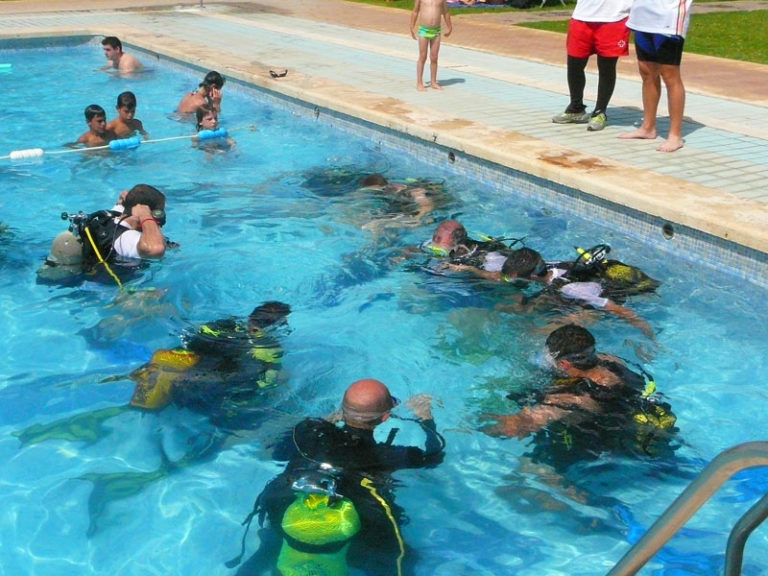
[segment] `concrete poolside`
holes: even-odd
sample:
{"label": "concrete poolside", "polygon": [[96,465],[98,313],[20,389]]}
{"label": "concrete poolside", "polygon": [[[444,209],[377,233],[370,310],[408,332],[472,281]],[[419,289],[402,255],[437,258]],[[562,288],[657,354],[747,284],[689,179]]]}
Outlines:
{"label": "concrete poolside", "polygon": [[[437,143],[456,152],[457,157],[468,154],[532,174],[768,254],[768,128],[768,67],[688,54],[683,57],[683,76],[688,92],[685,128],[686,147],[672,154],[655,152],[659,141],[625,141],[615,138],[641,119],[640,84],[633,55],[622,61],[607,129],[589,134],[584,126],[558,126],[549,119],[567,105],[563,35],[520,28],[511,24],[524,13],[477,14],[454,17],[455,33],[444,41],[440,57],[442,90],[415,91],[416,44],[408,35],[409,12],[334,0],[270,0],[231,2],[189,1],[172,7],[148,0],[48,0],[0,1],[0,39],[73,34],[118,35],[125,43],[185,61],[296,98]],[[593,101],[597,76],[588,77],[587,99]],[[287,68],[288,76],[273,80],[268,70]],[[744,3],[744,7],[768,9],[766,1]],[[665,135],[667,124],[662,119],[659,132]],[[659,115],[666,114],[663,100]]]}

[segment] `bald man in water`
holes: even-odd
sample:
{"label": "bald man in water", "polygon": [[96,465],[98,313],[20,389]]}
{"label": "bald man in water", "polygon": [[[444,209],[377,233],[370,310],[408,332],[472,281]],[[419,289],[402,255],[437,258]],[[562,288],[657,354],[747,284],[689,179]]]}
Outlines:
{"label": "bald man in water", "polygon": [[325,478],[318,486],[332,486],[334,495],[342,495],[352,501],[360,517],[360,531],[351,539],[348,558],[349,565],[370,575],[387,576],[397,573],[396,558],[404,558],[407,566],[412,557],[399,532],[399,520],[403,510],[394,503],[392,472],[404,468],[426,468],[435,466],[443,460],[444,441],[436,430],[431,409],[431,398],[424,394],[415,396],[406,403],[416,417],[400,419],[414,421],[424,430],[426,437],[424,448],[393,444],[398,428],[393,428],[383,443],[373,438],[376,427],[388,420],[399,403],[385,384],[376,379],[366,378],[352,383],[344,393],[341,409],[328,419],[308,418],[298,424],[274,450],[273,460],[288,462],[284,471],[269,483],[259,497],[254,512],[261,519],[268,519],[269,530],[262,530],[260,534],[261,547],[241,568],[237,575],[260,574],[265,568],[273,566],[282,542],[285,538],[282,523],[286,509],[295,501],[297,486],[306,485],[319,477]]}

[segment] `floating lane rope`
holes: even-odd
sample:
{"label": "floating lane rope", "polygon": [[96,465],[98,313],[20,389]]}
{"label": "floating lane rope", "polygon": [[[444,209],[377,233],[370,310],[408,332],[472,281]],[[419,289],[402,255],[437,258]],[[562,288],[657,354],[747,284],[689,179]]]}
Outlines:
{"label": "floating lane rope", "polygon": [[76,148],[64,150],[58,150],[46,151],[41,148],[33,148],[13,151],[6,156],[0,156],[0,160],[8,159],[13,160],[18,160],[38,158],[42,157],[47,154],[49,155],[96,151],[99,150],[113,150],[111,151],[134,149],[143,144],[147,144],[164,142],[176,140],[189,139],[202,141],[228,137],[227,129],[221,128],[214,130],[202,130],[195,134],[191,135],[176,136],[151,140],[143,140],[141,136],[134,136],[129,138],[113,140],[106,145],[86,148]]}

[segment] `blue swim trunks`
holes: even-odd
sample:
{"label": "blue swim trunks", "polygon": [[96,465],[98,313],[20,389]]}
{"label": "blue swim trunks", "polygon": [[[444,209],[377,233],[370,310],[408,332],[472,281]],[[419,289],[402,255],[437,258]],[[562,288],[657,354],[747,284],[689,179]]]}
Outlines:
{"label": "blue swim trunks", "polygon": [[441,27],[439,26],[436,27],[420,26],[418,33],[419,36],[431,40],[441,35]]}

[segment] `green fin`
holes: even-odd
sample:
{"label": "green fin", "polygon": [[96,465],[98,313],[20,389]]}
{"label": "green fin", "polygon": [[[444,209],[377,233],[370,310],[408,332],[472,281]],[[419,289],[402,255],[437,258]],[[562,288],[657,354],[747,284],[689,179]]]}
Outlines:
{"label": "green fin", "polygon": [[13,432],[13,435],[20,439],[22,445],[29,445],[55,439],[73,441],[81,441],[91,445],[109,434],[109,430],[103,426],[105,421],[118,415],[131,408],[127,405],[110,407],[81,414],[44,424],[36,424],[22,430]]}

